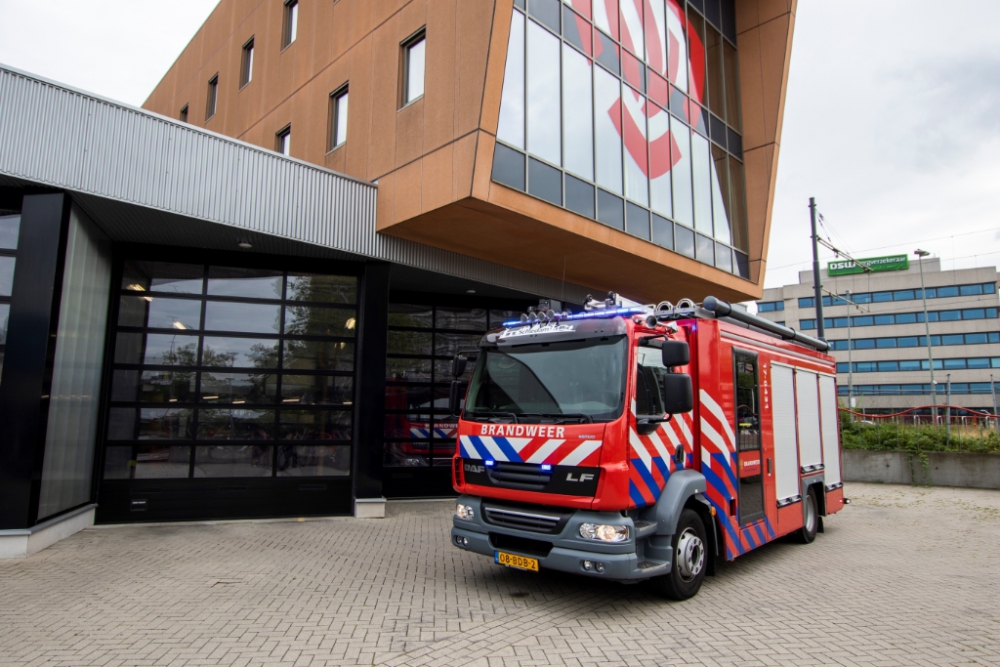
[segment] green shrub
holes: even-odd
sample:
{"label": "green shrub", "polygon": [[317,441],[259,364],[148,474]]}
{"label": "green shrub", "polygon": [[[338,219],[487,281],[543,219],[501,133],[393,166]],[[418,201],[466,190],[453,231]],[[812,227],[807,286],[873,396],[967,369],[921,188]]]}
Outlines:
{"label": "green shrub", "polygon": [[876,451],[907,451],[912,453],[929,452],[963,452],[1000,453],[1000,435],[991,427],[953,425],[949,443],[946,425],[918,425],[898,423],[877,419],[870,423],[850,419],[850,415],[842,412],[840,421],[842,446],[846,449],[862,449]]}

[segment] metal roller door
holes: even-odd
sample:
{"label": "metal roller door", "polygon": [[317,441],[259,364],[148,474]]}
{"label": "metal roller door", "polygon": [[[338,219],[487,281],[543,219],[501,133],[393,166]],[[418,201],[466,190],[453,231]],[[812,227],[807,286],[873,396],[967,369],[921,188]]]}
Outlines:
{"label": "metal roller door", "polygon": [[772,381],[774,449],[777,501],[781,504],[799,496],[799,479],[798,460],[796,448],[795,397],[792,368],[777,364],[772,364]]}
{"label": "metal roller door", "polygon": [[816,373],[802,370],[796,370],[796,390],[798,421],[799,447],[799,461],[803,472],[821,468],[823,461],[823,455],[820,429],[819,408],[818,377]]}
{"label": "metal roller door", "polygon": [[838,409],[835,382],[834,377],[822,375],[819,380],[822,421],[823,456],[825,462],[824,479],[827,487],[841,483],[838,426]]}

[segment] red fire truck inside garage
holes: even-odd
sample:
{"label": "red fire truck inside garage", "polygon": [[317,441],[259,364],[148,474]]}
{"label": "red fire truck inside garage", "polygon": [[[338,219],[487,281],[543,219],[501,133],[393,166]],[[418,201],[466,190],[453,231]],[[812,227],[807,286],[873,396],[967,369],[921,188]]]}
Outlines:
{"label": "red fire truck inside garage", "polygon": [[[808,544],[822,528],[822,517],[840,510],[843,504],[834,359],[826,354],[826,343],[741,311],[709,296],[700,307],[686,300],[675,306],[665,302],[656,307],[620,308],[610,299],[575,314],[538,311],[484,335],[458,426],[452,483],[459,493],[451,538],[454,546],[492,557],[498,564],[528,570],[551,569],[624,582],[648,580],[659,593],[678,600],[694,596],[718,559],[732,560],[748,551],[789,534]],[[463,385],[452,384],[452,411],[459,414]],[[455,377],[464,373],[465,357],[455,357]]]}

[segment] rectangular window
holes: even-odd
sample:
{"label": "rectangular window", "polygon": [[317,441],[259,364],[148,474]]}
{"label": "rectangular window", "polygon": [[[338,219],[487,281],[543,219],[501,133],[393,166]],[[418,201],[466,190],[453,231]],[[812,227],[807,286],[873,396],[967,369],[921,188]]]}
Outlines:
{"label": "rectangular window", "polygon": [[878,372],[894,372],[899,370],[898,362],[894,361],[887,361],[883,362],[877,362],[877,366]]}
{"label": "rectangular window", "polygon": [[[962,345],[964,342],[964,336],[960,334],[953,334],[951,335],[945,335],[941,336],[941,340],[943,345],[947,346],[954,345]],[[936,336],[932,336],[932,343],[934,338],[938,338]]]}
{"label": "rectangular window", "polygon": [[329,150],[333,150],[346,142],[347,136],[348,110],[348,86],[344,85],[330,95],[330,111]]}
{"label": "rectangular window", "polygon": [[425,46],[426,42],[424,29],[422,30],[402,44],[404,57],[402,107],[422,97],[424,93],[425,63]]}
{"label": "rectangular window", "polygon": [[950,311],[940,311],[936,313],[930,313],[930,321],[935,321],[934,315],[937,315],[939,321],[957,321],[962,319],[961,311],[955,310]]}
{"label": "rectangular window", "polygon": [[897,342],[895,338],[880,338],[876,340],[876,347],[880,349],[891,348],[895,348]]}
{"label": "rectangular window", "polygon": [[852,295],[852,299],[855,303],[860,304],[864,304],[871,303],[872,297],[871,293],[861,293],[859,294]]}
{"label": "rectangular window", "polygon": [[852,322],[853,326],[872,326],[874,323],[872,316],[856,316],[852,318]]}
{"label": "rectangular window", "polygon": [[811,297],[807,298],[798,298],[798,306],[801,308],[815,308],[815,298]]}
{"label": "rectangular window", "polygon": [[802,330],[812,330],[817,328],[816,319],[804,319],[800,321],[800,326]]}
{"label": "rectangular window", "polygon": [[896,315],[895,320],[896,324],[901,324],[916,323],[917,321],[916,313],[902,313]]}
{"label": "rectangular window", "polygon": [[867,349],[875,349],[875,339],[859,339],[854,341],[854,349],[858,350]]}
{"label": "rectangular window", "polygon": [[970,369],[981,369],[990,368],[990,358],[971,358],[967,360],[967,367]]}
{"label": "rectangular window", "polygon": [[912,290],[900,290],[893,293],[893,300],[897,301],[912,300],[915,298],[914,291]]}
{"label": "rectangular window", "polygon": [[875,315],[874,318],[875,325],[891,325],[895,323],[895,315]]}
{"label": "rectangular window", "polygon": [[950,286],[948,287],[940,287],[936,288],[936,298],[944,298],[955,297],[959,296],[959,288],[956,286]]}
{"label": "rectangular window", "polygon": [[290,156],[290,148],[291,126],[288,125],[276,134],[276,150],[283,155]]}
{"label": "rectangular window", "polygon": [[[997,334],[976,333],[974,334],[966,334],[965,339],[965,344],[971,345],[974,344],[985,344],[988,342],[997,342],[996,340],[992,340],[992,337],[999,335]],[[990,340],[987,340],[989,336]]]}
{"label": "rectangular window", "polygon": [[962,311],[962,319],[968,320],[975,319],[984,319],[986,314],[984,309],[969,309]]}
{"label": "rectangular window", "polygon": [[918,347],[918,341],[917,337],[901,337],[897,339],[897,343],[898,347]]}
{"label": "rectangular window", "polygon": [[960,295],[964,296],[979,295],[983,293],[981,284],[975,284],[971,285],[964,285],[960,287]]}
{"label": "rectangular window", "polygon": [[518,148],[524,149],[525,117],[525,17],[519,12],[514,12],[510,32],[501,101],[497,138]]}
{"label": "rectangular window", "polygon": [[179,118],[181,122],[188,122],[188,109],[189,109],[188,105],[184,105],[181,110]]}
{"label": "rectangular window", "polygon": [[241,88],[251,82],[253,69],[254,39],[252,36],[244,45],[242,51],[241,82]]}
{"label": "rectangular window", "polygon": [[[527,71],[527,87],[530,92],[527,105],[527,148],[529,152],[557,166],[561,165],[561,148],[560,125],[561,114],[560,95],[560,40],[535,22],[528,21],[527,46],[528,60],[531,65]],[[422,95],[422,65],[420,90]]]}
{"label": "rectangular window", "polygon": [[288,46],[296,40],[297,34],[298,0],[287,0],[285,3],[282,49]]}
{"label": "rectangular window", "polygon": [[217,108],[218,85],[219,77],[217,73],[209,80],[208,85],[206,111],[206,121],[213,117],[215,115]]}
{"label": "rectangular window", "polygon": [[899,362],[899,371],[917,371],[921,370],[921,360],[904,360]]}
{"label": "rectangular window", "polygon": [[564,142],[565,168],[587,180],[593,181],[593,150],[592,65],[589,59],[563,44],[563,72],[562,81],[563,91],[562,110]]}

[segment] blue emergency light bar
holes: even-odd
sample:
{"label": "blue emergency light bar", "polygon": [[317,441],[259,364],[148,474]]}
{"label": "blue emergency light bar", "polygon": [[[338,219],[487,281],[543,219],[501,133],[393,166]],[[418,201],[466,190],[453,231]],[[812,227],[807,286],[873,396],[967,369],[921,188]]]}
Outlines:
{"label": "blue emergency light bar", "polygon": [[[572,321],[588,319],[606,318],[620,316],[627,316],[637,314],[644,314],[650,311],[647,307],[622,307],[624,308],[606,309],[590,311],[578,313],[573,313],[549,320],[549,322],[555,322]],[[529,321],[513,320],[502,323],[502,327],[509,328],[532,325],[546,322],[536,321]]]}

